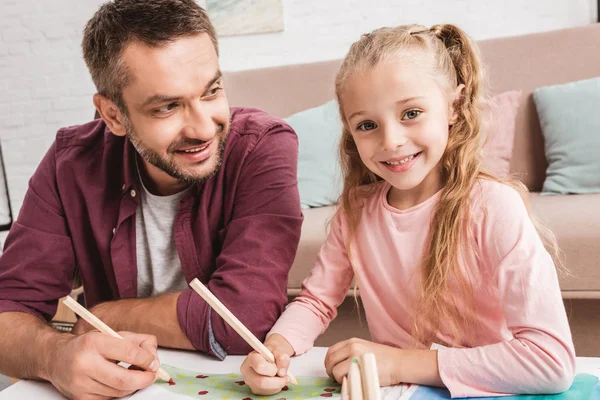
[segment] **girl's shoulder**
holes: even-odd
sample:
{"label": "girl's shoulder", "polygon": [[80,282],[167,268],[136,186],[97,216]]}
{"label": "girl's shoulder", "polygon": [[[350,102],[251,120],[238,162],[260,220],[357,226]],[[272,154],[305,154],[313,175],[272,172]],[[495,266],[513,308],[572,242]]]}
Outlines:
{"label": "girl's shoulder", "polygon": [[[381,199],[385,191],[389,188],[389,184],[384,181],[380,181],[374,183],[353,188],[352,197],[357,200],[356,207],[358,207],[350,212],[354,214],[359,213],[362,218],[365,214],[370,217],[376,209],[381,206]],[[347,212],[344,208],[340,201],[337,206],[336,212],[332,220],[332,225],[337,224],[344,232],[347,228],[348,218]]]}
{"label": "girl's shoulder", "polygon": [[496,218],[500,217],[504,219],[522,218],[528,215],[526,204],[523,198],[526,192],[520,192],[520,186],[485,178],[478,178],[472,189],[470,198],[471,204],[471,210],[472,217],[479,221],[482,217],[488,219],[492,217]]}

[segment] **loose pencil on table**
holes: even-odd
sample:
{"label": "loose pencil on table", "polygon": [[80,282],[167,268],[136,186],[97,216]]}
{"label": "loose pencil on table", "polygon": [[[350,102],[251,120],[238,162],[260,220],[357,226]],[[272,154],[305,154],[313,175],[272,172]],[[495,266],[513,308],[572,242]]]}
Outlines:
{"label": "loose pencil on table", "polygon": [[[107,334],[116,338],[125,339],[117,333],[111,328],[72,298],[69,296],[62,301],[65,305],[100,332]],[[163,369],[159,368],[156,373],[159,378],[163,380],[168,382],[172,382],[171,378],[167,372]]]}
{"label": "loose pencil on table", "polygon": [[[189,283],[192,289],[198,293],[233,329],[256,351],[272,363],[276,362],[274,356],[270,350],[265,347],[263,343],[258,340],[221,302],[196,278]],[[298,382],[293,374],[288,370],[287,375],[291,384],[297,385]]]}

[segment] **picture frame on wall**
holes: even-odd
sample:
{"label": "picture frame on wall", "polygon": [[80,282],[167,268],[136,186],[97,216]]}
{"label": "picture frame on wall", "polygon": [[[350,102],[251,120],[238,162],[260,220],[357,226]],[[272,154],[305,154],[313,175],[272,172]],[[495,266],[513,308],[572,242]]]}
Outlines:
{"label": "picture frame on wall", "polygon": [[205,8],[217,32],[220,37],[226,36],[281,32],[284,28],[282,0],[205,0],[198,3]]}

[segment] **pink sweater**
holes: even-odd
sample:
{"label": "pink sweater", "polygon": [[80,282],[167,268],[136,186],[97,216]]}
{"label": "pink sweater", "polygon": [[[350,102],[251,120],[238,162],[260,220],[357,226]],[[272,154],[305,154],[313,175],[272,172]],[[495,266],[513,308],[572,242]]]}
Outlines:
{"label": "pink sweater", "polygon": [[[575,353],[553,261],[543,245],[527,213],[525,205],[517,192],[506,185],[481,179],[474,187],[471,197],[471,254],[464,259],[475,282],[474,293],[479,325],[467,332],[463,342],[464,348],[447,348],[438,350],[439,372],[452,397],[483,396],[523,393],[548,393],[566,390],[572,382],[575,365]],[[420,283],[418,271],[421,255],[428,243],[430,221],[440,193],[407,210],[398,210],[388,204],[386,198],[390,185],[382,183],[376,194],[367,200],[351,251],[355,270],[351,267],[344,244],[347,233],[346,222],[337,216],[332,222],[330,233],[298,298],[290,304],[270,332],[282,334],[293,346],[298,355],[306,352],[337,314],[336,309],[344,299],[354,277],[356,277],[373,341],[401,348],[411,347],[411,326]],[[436,341],[448,343],[448,327],[441,325]]]}

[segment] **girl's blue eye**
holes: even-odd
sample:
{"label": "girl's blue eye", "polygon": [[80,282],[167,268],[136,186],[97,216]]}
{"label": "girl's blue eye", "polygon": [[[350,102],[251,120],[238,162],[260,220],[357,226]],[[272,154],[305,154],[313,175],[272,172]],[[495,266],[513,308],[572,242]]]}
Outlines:
{"label": "girl's blue eye", "polygon": [[419,110],[409,110],[402,116],[402,120],[409,120],[413,119],[417,117],[421,114],[421,111]]}
{"label": "girl's blue eye", "polygon": [[363,131],[368,131],[373,130],[377,128],[377,126],[374,122],[370,121],[366,121],[361,123],[357,126],[356,130]]}

